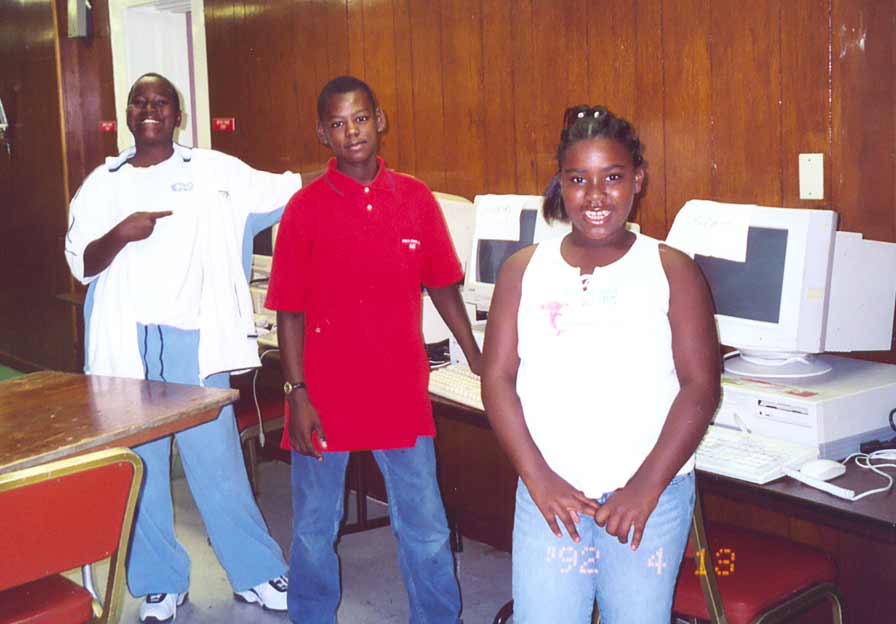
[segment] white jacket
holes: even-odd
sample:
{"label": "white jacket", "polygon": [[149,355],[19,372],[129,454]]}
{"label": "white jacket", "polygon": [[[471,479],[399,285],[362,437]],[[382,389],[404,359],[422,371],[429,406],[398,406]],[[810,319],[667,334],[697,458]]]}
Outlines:
{"label": "white jacket", "polygon": [[[191,166],[193,179],[192,195],[197,203],[200,237],[195,260],[202,263],[203,276],[199,315],[199,371],[203,379],[213,374],[259,366],[251,297],[241,262],[242,239],[249,214],[270,212],[282,207],[301,186],[300,175],[289,173],[279,175],[255,170],[236,158],[216,151],[174,145],[175,153]],[[121,188],[124,177],[115,175],[136,150],[132,147],[93,171],[71,202],[66,247],[66,259],[75,278],[86,284],[96,279],[93,307],[87,323],[87,373],[142,378],[144,374],[137,341],[137,317],[129,292],[136,286],[131,278],[136,258],[127,244],[105,270],[94,276],[84,277],[83,253],[88,245],[102,236],[135,210],[128,202],[126,189]]]}

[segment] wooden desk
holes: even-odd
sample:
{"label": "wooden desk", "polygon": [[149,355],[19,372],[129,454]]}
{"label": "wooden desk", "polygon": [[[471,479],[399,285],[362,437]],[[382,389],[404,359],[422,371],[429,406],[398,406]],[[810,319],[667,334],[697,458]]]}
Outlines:
{"label": "wooden desk", "polygon": [[439,481],[447,514],[452,525],[462,536],[482,542],[507,552],[511,551],[513,519],[517,480],[515,469],[500,447],[484,413],[443,398],[431,395],[437,434],[435,441]]}
{"label": "wooden desk", "polygon": [[237,391],[119,378],[44,371],[23,376],[0,384],[0,474],[85,452],[119,446],[135,446],[213,420],[222,406],[235,401],[238,397]]}
{"label": "wooden desk", "polygon": [[[704,515],[710,522],[722,522],[788,538],[829,553],[838,565],[840,586],[846,604],[847,622],[896,622],[896,592],[892,592],[896,571],[896,493],[878,494],[856,502],[845,501],[786,478],[762,487],[698,470],[697,485],[702,497]],[[434,396],[432,400],[438,435],[436,442],[440,481],[447,512],[455,517],[461,534],[504,550],[510,550],[517,474],[499,446],[483,412]],[[852,465],[836,483],[860,493],[886,484],[883,478]],[[829,616],[816,619],[814,613],[798,622],[829,622]]]}
{"label": "wooden desk", "polygon": [[[735,491],[737,502],[748,502],[758,507],[771,508],[786,512],[789,517],[799,518],[837,529],[846,530],[891,544],[896,544],[896,496],[892,487],[888,493],[874,494],[864,499],[852,502],[838,498],[789,478],[783,478],[762,486],[748,483],[708,472],[697,471],[702,493],[728,497]],[[857,494],[888,485],[886,480],[850,462],[845,475],[836,479],[834,483],[839,486],[854,490]],[[893,469],[883,469],[895,477]]]}

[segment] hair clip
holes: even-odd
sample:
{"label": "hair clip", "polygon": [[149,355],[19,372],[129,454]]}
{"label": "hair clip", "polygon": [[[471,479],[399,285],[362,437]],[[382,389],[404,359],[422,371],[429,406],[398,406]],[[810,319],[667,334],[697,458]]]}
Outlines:
{"label": "hair clip", "polygon": [[568,128],[581,119],[589,118],[597,119],[606,112],[606,109],[600,106],[591,107],[586,105],[579,105],[567,109],[564,113],[564,128]]}

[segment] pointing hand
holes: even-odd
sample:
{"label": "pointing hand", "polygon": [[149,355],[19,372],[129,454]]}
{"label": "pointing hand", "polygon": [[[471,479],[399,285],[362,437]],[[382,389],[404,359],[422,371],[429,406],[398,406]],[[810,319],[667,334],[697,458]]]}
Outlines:
{"label": "pointing hand", "polygon": [[152,234],[157,220],[172,215],[173,211],[139,212],[133,213],[120,222],[117,227],[119,236],[126,242],[130,242],[142,240],[147,238]]}

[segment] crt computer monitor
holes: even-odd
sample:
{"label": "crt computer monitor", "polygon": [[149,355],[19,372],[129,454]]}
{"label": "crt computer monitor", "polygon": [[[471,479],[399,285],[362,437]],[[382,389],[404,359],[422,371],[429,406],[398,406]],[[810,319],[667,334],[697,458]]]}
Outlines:
{"label": "crt computer monitor", "polygon": [[[466,273],[472,243],[475,218],[473,202],[466,198],[456,195],[434,191],[433,195],[439,205],[446,223],[452,243],[463,270]],[[422,305],[422,328],[425,344],[438,344],[450,338],[450,331],[429,297],[428,293],[424,293]]]}
{"label": "crt computer monitor", "polygon": [[475,215],[473,202],[464,197],[443,192],[433,191],[433,195],[440,207],[458,258],[461,263],[464,273],[468,265],[474,231]]}
{"label": "crt computer monitor", "polygon": [[[265,284],[271,273],[273,251],[279,224],[275,224],[272,226],[264,228],[257,232],[251,241],[244,241],[244,264],[247,260],[246,255],[250,253],[250,283]],[[267,215],[260,215],[261,218]]]}
{"label": "crt computer monitor", "polygon": [[691,255],[703,272],[713,296],[720,342],[738,350],[738,356],[726,360],[726,370],[732,373],[758,377],[801,377],[822,374],[830,369],[825,363],[810,356],[824,351],[827,306],[829,298],[837,214],[828,210],[774,208],[691,200],[683,207],[670,230],[667,242]]}
{"label": "crt computer monitor", "polygon": [[501,265],[516,251],[540,241],[563,236],[570,231],[570,224],[557,221],[549,223],[543,218],[542,209],[543,197],[522,195],[479,195],[474,198],[475,225],[470,254],[470,260],[466,273],[464,287],[464,301],[476,306],[477,311],[487,312]]}

